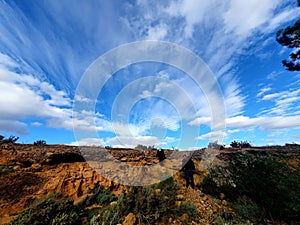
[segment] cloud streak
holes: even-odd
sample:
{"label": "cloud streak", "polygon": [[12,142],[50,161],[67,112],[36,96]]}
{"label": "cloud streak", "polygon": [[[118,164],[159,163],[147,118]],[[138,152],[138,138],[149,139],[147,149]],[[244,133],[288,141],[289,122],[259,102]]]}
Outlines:
{"label": "cloud streak", "polygon": [[[272,44],[275,30],[299,16],[299,9],[294,6],[294,0],[283,1],[277,0],[251,1],[229,0],[224,1],[210,0],[169,0],[161,2],[140,0],[135,2],[126,1],[117,3],[109,1],[78,2],[76,5],[69,1],[28,1],[22,2],[0,1],[0,89],[5,95],[0,96],[0,104],[6,106],[0,108],[0,131],[24,134],[29,132],[29,125],[42,127],[46,126],[71,130],[75,128],[88,132],[92,131],[114,133],[114,126],[117,130],[116,135],[121,135],[122,143],[133,145],[137,141],[128,139],[132,134],[143,143],[165,144],[177,139],[180,131],[181,119],[189,121],[191,125],[210,124],[211,113],[206,96],[213,97],[214,89],[205,94],[188,76],[172,68],[160,65],[139,65],[119,71],[121,75],[115,74],[105,88],[96,102],[92,102],[84,96],[78,96],[74,99],[74,93],[82,75],[88,66],[100,55],[117,46],[131,41],[148,40],[160,40],[174,42],[190,49],[202,58],[210,68],[218,81],[222,91],[226,108],[227,127],[234,128],[258,127],[264,130],[289,129],[299,128],[300,100],[300,93],[295,87],[285,91],[269,84],[251,93],[245,87],[250,78],[246,79],[238,73],[240,62],[248,57],[258,58],[263,63],[263,56],[257,54]],[[144,100],[132,106],[129,121],[112,121],[112,104],[127,86],[133,93],[128,92],[127,99],[120,100],[134,100],[137,96]],[[177,134],[162,141],[151,136],[151,122],[157,118],[164,120],[160,127]],[[72,105],[74,101],[96,104],[95,112],[81,110],[73,119]],[[162,82],[149,82],[132,84],[133,80],[148,77],[155,76],[166,80]],[[264,107],[262,111],[255,114],[254,106],[249,110],[253,98]],[[178,107],[170,106],[162,99],[154,98],[163,95],[171,99]],[[117,139],[103,139],[103,141],[118,145]],[[269,83],[274,82],[274,77],[278,73],[269,75]],[[191,104],[187,104],[187,97],[191,100]],[[182,111],[178,116],[177,107]],[[119,108],[121,113],[126,106]],[[92,143],[94,139],[85,139]],[[201,136],[200,141],[207,136]],[[258,74],[252,76],[257,79]],[[196,113],[189,113],[195,109]]]}

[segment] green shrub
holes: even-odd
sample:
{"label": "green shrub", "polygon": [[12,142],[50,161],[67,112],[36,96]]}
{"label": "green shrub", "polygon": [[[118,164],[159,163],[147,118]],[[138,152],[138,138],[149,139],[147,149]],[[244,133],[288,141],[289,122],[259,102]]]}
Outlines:
{"label": "green shrub", "polygon": [[250,148],[251,146],[251,144],[250,143],[246,141],[242,141],[238,142],[236,141],[232,141],[234,142],[231,142],[230,146],[234,148]]}
{"label": "green shrub", "polygon": [[98,204],[102,206],[98,208],[93,208],[85,211],[85,214],[87,214],[88,220],[88,224],[92,225],[103,224],[107,224],[112,225],[120,223],[121,220],[117,212],[117,205],[112,205],[111,207],[110,203],[117,200],[117,198],[107,189],[97,183],[91,191],[90,189],[90,193],[94,194],[93,195],[89,197],[86,201],[84,205],[85,207],[90,206],[94,204]]}
{"label": "green shrub", "polygon": [[46,141],[44,140],[38,140],[34,142],[33,145],[38,146],[45,146],[46,145]]}
{"label": "green shrub", "polygon": [[176,217],[180,217],[181,215],[186,214],[189,216],[189,221],[193,221],[198,222],[200,218],[200,216],[196,207],[193,203],[183,202],[179,207],[175,208],[174,212],[174,216]]}
{"label": "green shrub", "polygon": [[240,219],[245,222],[247,221],[251,221],[255,223],[259,222],[260,221],[265,217],[264,212],[253,200],[245,196],[242,196],[237,199],[236,203],[233,203],[231,206],[234,210]]}
{"label": "green shrub", "polygon": [[166,190],[173,189],[177,190],[181,187],[180,186],[177,182],[175,182],[173,177],[170,177],[166,179],[161,182],[160,182],[154,186],[156,188],[154,189],[159,189],[164,191]]}
{"label": "green shrub", "polygon": [[13,172],[13,169],[9,166],[5,164],[1,165],[0,166],[0,175],[3,175],[8,173]]}
{"label": "green shrub", "polygon": [[107,205],[111,202],[116,200],[116,197],[107,189],[97,183],[93,189],[90,191],[94,194],[92,196],[88,198],[86,202],[86,206],[89,206],[94,204]]}
{"label": "green shrub", "polygon": [[245,196],[252,200],[260,209],[265,211],[267,217],[289,221],[300,219],[300,172],[299,168],[293,168],[273,157],[243,152],[245,153],[235,153],[230,159],[228,165],[224,166],[217,166],[209,170],[209,175],[204,178],[201,186],[204,192],[217,196],[221,193],[223,193],[227,196],[229,200],[236,203],[240,197]]}
{"label": "green shrub", "polygon": [[74,225],[81,224],[79,216],[79,212],[77,208],[73,206],[73,201],[68,198],[63,198],[59,201],[59,194],[54,196],[50,197],[34,202],[31,206],[27,208],[17,216],[14,220],[9,223],[11,225],[42,225],[46,224],[53,225]]}
{"label": "green shrub", "polygon": [[139,222],[143,222],[152,224],[156,221],[158,221],[165,216],[167,217],[172,215],[177,206],[175,205],[176,199],[176,191],[178,190],[179,186],[172,177],[158,184],[153,186],[143,187],[132,187],[131,190],[121,196],[119,201],[118,208],[118,212],[121,218],[125,216],[132,212],[137,218]]}
{"label": "green shrub", "polygon": [[99,225],[103,224],[108,225],[113,225],[120,224],[121,222],[121,220],[117,212],[117,205],[112,205],[114,206],[107,206],[97,210],[99,211],[89,219],[89,225]]}

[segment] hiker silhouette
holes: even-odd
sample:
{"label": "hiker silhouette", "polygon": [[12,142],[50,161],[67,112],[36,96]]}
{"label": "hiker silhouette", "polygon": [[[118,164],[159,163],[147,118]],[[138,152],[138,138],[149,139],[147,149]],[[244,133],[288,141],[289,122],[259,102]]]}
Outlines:
{"label": "hiker silhouette", "polygon": [[162,149],[158,150],[157,151],[156,157],[159,159],[159,162],[164,161],[162,160],[166,159],[166,157],[164,153],[164,150]]}
{"label": "hiker silhouette", "polygon": [[183,165],[182,170],[183,171],[185,172],[186,186],[187,188],[190,184],[193,189],[195,185],[194,183],[194,179],[193,175],[195,170],[195,165],[192,159],[193,158],[189,158],[187,162],[186,161],[186,160],[183,161]]}

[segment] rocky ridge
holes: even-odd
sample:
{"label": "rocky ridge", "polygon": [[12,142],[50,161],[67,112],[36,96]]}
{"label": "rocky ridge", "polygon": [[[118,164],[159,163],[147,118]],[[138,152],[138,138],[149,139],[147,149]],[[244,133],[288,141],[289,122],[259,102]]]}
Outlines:
{"label": "rocky ridge", "polygon": [[[80,151],[78,147],[61,145],[54,145],[38,146],[19,144],[6,144],[0,146],[0,164],[1,168],[0,181],[0,224],[7,223],[19,212],[31,204],[34,200],[42,198],[50,194],[59,193],[70,197],[76,202],[80,201],[95,184],[99,183],[109,189],[117,195],[126,187],[118,183],[107,179],[109,174],[100,174],[91,167],[91,160],[103,163],[110,159],[117,160],[123,163],[119,168],[113,168],[121,171],[125,169],[126,165],[143,166],[159,165],[156,155],[156,151],[142,151],[130,149],[108,149],[92,147],[86,147]],[[213,214],[220,214],[230,211],[223,196],[217,199],[199,192],[199,190],[188,189],[184,188],[184,180],[180,173],[175,173],[174,178],[182,186],[177,195],[182,195],[184,201],[191,202],[195,204],[199,212],[203,217],[200,222],[204,224],[210,223]],[[251,151],[255,154],[262,154],[283,155],[283,160],[290,160],[291,163],[299,165],[299,150],[271,149],[252,148],[246,150]],[[195,152],[193,157],[198,169],[201,170],[195,177],[195,183],[200,182],[206,171],[202,168],[203,164],[200,160],[209,153],[203,149]],[[226,149],[219,152],[213,163],[221,163],[227,160],[233,152],[242,151],[246,149]],[[165,152],[167,157],[171,157],[170,162],[166,162],[165,167],[175,170],[179,168],[170,168],[175,164],[180,164],[180,161],[174,161],[178,157],[172,157],[173,151],[169,150]],[[169,224],[181,224],[180,220],[177,221],[170,219]]]}

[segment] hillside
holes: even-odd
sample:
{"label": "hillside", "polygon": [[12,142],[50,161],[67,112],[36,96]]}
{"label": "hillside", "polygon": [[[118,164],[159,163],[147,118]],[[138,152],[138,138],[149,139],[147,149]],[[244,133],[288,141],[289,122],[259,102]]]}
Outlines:
{"label": "hillside", "polygon": [[[104,177],[92,169],[76,146],[52,145],[39,146],[20,144],[2,144],[0,147],[0,167],[1,171],[0,188],[0,224],[4,224],[8,222],[24,209],[29,206],[37,199],[42,199],[51,194],[60,193],[73,199],[76,203],[82,201],[87,195],[89,191],[99,184],[109,190],[117,196],[123,191],[128,190],[128,187],[106,179],[105,177],[114,177],[106,173]],[[220,215],[225,213],[232,214],[233,212],[228,205],[224,196],[215,197],[205,194],[197,189],[188,189],[184,187],[185,182],[182,174],[179,172],[174,175],[174,179],[180,186],[176,194],[180,201],[193,203],[202,216],[198,222],[192,221],[191,224],[210,224],[214,215]],[[234,153],[246,151],[253,154],[274,156],[296,167],[300,166],[300,150],[298,145],[290,145],[289,146],[279,147],[240,149],[225,149],[220,151],[213,163],[221,165],[227,162]],[[109,153],[116,159],[126,164],[139,166],[146,165],[150,165],[158,163],[156,156],[156,151],[141,151],[129,149],[102,149],[105,154]],[[195,183],[199,184],[203,177],[207,172],[201,161],[204,155],[204,150],[199,150],[194,153],[193,159],[199,172],[195,177]],[[164,224],[183,224],[186,218],[180,218],[175,219],[170,217],[168,221],[161,222]],[[95,151],[95,147],[86,147],[85,156],[89,153]],[[172,151],[165,151],[167,157],[171,155]],[[101,163],[101,156],[98,155],[98,159]],[[96,157],[92,153],[92,158]]]}

